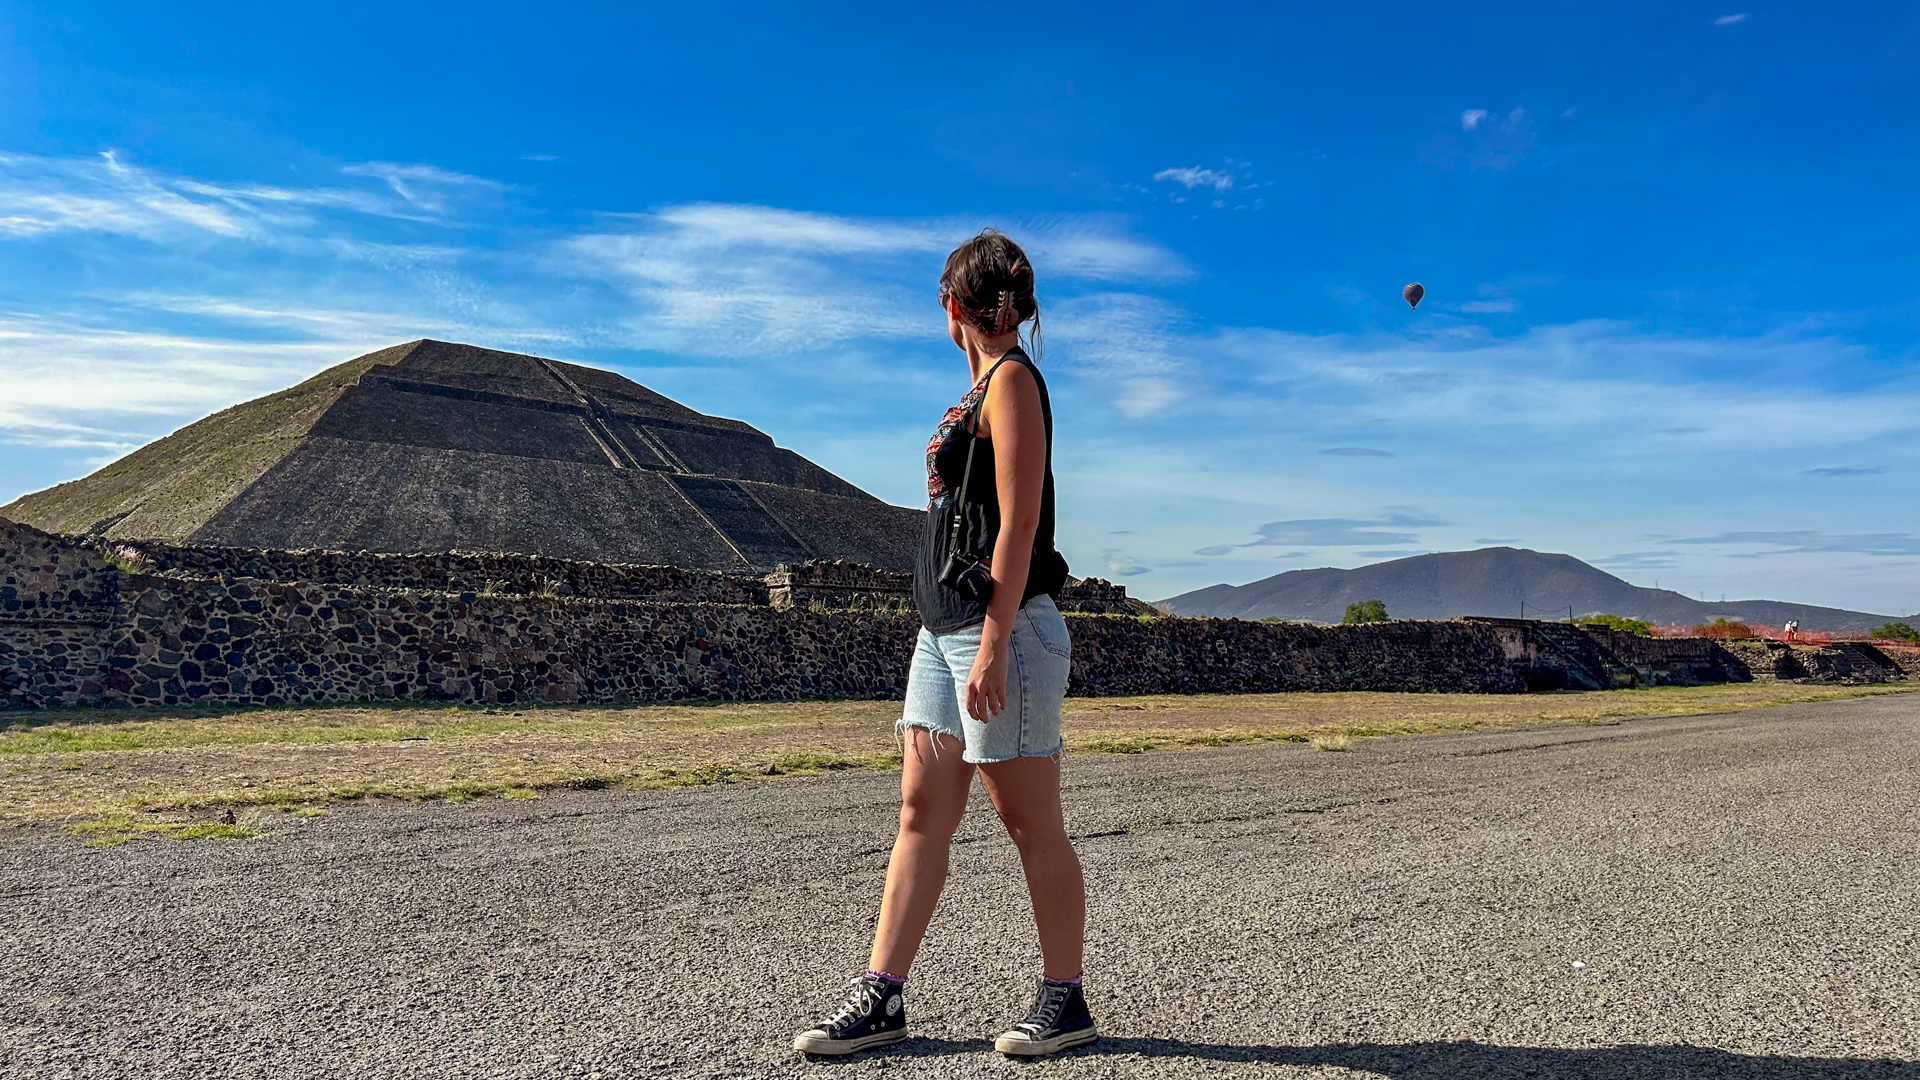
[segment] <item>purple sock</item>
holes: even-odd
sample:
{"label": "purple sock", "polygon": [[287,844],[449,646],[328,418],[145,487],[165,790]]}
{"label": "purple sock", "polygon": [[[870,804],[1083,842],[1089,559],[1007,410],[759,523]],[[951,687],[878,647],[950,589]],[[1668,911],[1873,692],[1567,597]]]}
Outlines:
{"label": "purple sock", "polygon": [[889,984],[889,988],[895,991],[902,989],[906,980],[902,977],[878,970],[869,969],[866,974],[871,977],[879,979]]}
{"label": "purple sock", "polygon": [[1077,976],[1068,980],[1058,980],[1045,977],[1044,981],[1051,985],[1064,986],[1079,987],[1083,985],[1083,976]]}

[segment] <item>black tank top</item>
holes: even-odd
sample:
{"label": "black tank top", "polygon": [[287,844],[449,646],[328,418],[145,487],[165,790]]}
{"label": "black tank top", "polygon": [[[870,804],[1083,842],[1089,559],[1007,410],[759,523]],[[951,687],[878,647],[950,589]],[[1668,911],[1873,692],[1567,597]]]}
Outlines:
{"label": "black tank top", "polygon": [[[992,440],[971,434],[989,382],[1002,363],[1021,363],[1033,374],[1039,393],[1046,439],[1046,462],[1039,520],[1022,604],[1037,595],[1055,595],[1065,583],[1069,567],[1055,548],[1055,495],[1051,459],[1053,429],[1049,394],[1042,374],[1025,352],[1016,345],[955,406],[946,411],[927,448],[929,506],[915,572],[914,599],[924,626],[936,635],[950,633],[985,621],[985,605],[970,602],[938,581],[947,559],[954,514],[962,515],[961,545],[974,556],[991,556],[998,536],[1000,515]],[[970,480],[964,507],[958,497],[966,467],[969,446],[977,441]]]}

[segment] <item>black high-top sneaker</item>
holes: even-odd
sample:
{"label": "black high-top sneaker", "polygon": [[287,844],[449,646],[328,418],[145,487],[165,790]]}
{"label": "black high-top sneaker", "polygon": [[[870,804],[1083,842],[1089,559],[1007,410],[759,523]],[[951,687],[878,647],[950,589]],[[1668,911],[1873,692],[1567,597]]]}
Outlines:
{"label": "black high-top sneaker", "polygon": [[848,999],[832,1017],[797,1035],[792,1045],[796,1050],[819,1055],[846,1055],[899,1042],[906,1038],[903,987],[870,974],[864,974],[850,981]]}
{"label": "black high-top sneaker", "polygon": [[1041,978],[1038,983],[1035,1001],[1027,1017],[996,1040],[995,1049],[1004,1054],[1029,1057],[1050,1055],[1061,1050],[1094,1042],[1098,1036],[1080,985],[1058,983]]}

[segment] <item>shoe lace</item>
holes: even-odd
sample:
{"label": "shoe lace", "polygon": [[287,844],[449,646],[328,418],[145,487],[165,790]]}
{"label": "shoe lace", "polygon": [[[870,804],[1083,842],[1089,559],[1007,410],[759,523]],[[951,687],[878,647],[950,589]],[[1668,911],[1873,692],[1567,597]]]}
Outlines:
{"label": "shoe lace", "polygon": [[1026,1018],[1014,1027],[1038,1035],[1052,1028],[1057,1024],[1062,1009],[1069,995],[1069,987],[1050,984],[1043,980],[1039,985],[1035,1001]]}
{"label": "shoe lace", "polygon": [[876,979],[863,975],[849,980],[849,995],[847,1001],[823,1025],[831,1030],[865,1019],[877,1007],[884,993],[884,986]]}

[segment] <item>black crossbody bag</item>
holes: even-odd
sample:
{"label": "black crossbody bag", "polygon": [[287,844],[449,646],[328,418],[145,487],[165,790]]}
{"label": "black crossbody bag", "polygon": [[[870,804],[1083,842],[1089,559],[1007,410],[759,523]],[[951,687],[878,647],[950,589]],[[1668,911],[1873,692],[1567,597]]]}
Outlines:
{"label": "black crossbody bag", "polygon": [[984,606],[990,602],[995,584],[984,559],[962,548],[962,533],[965,511],[965,498],[969,485],[975,450],[980,439],[975,435],[969,446],[963,480],[957,493],[949,536],[948,555],[939,579],[941,583],[969,602]]}

